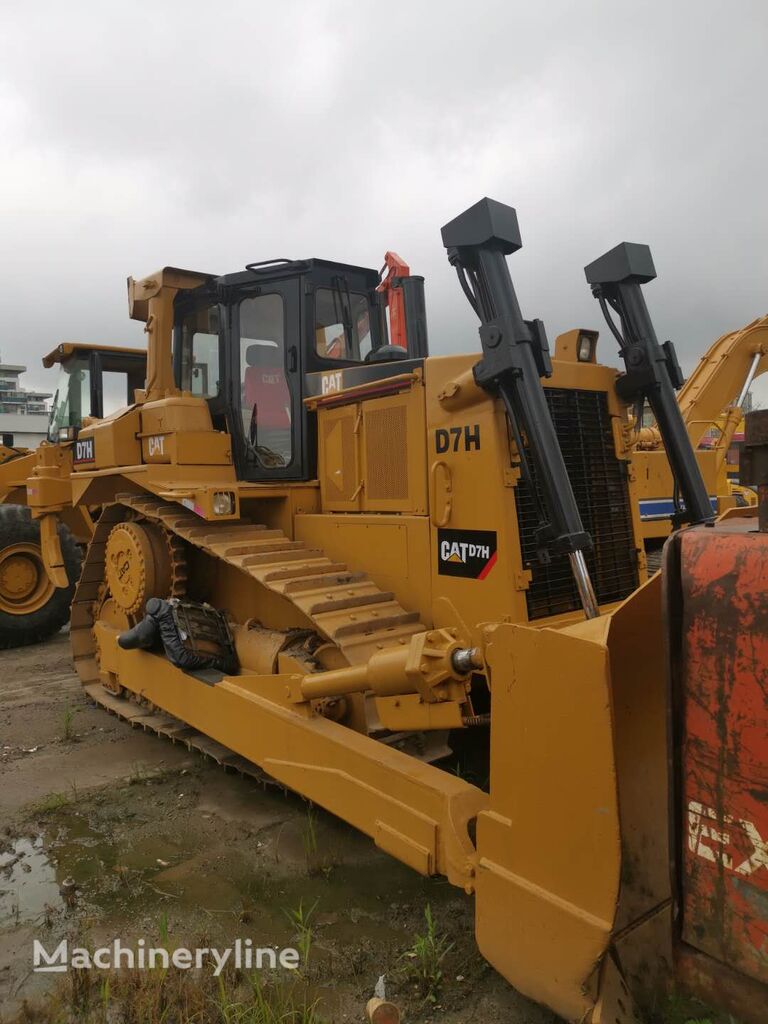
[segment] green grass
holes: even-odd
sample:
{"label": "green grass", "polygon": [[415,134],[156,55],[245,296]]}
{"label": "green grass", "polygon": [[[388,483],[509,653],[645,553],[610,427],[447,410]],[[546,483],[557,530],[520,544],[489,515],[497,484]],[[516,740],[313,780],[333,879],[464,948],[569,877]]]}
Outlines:
{"label": "green grass", "polygon": [[62,725],[61,738],[64,743],[71,743],[76,739],[76,735],[74,731],[74,711],[68,704],[64,710],[62,718]]}
{"label": "green grass", "polygon": [[38,802],[30,805],[30,811],[34,814],[45,814],[52,813],[69,805],[74,798],[66,793],[56,792],[48,794]]}
{"label": "green grass", "polygon": [[219,979],[219,999],[218,1003],[222,1024],[321,1024],[317,1001],[310,1001],[307,994],[294,985],[289,986],[274,984],[264,985],[256,974],[249,977],[250,993],[245,1000],[233,1001],[221,977]]}
{"label": "green grass", "polygon": [[294,928],[297,945],[304,967],[308,965],[312,943],[313,929],[311,921],[318,904],[317,899],[310,908],[304,909],[303,900],[300,900],[298,907],[294,909],[285,911],[286,916]]}
{"label": "green grass", "polygon": [[238,971],[226,969],[216,978],[212,970],[192,971],[154,969],[143,971],[120,970],[105,974],[101,971],[72,971],[44,996],[35,1002],[26,1001],[8,1024],[194,1024],[328,1024],[301,979],[293,977],[288,982],[271,973],[257,972],[244,976]]}
{"label": "green grass", "polygon": [[453,946],[445,934],[439,932],[430,907],[427,903],[424,914],[427,931],[423,934],[417,934],[414,943],[402,956],[403,972],[407,979],[414,982],[425,1001],[436,1002],[443,982],[443,962]]}
{"label": "green grass", "polygon": [[312,804],[308,804],[307,811],[306,822],[302,834],[302,840],[308,873],[311,875],[317,871],[316,865],[318,846],[314,810]]}
{"label": "green grass", "polygon": [[699,1000],[677,991],[668,996],[653,1019],[661,1024],[739,1024],[736,1020],[728,1015],[714,1012]]}

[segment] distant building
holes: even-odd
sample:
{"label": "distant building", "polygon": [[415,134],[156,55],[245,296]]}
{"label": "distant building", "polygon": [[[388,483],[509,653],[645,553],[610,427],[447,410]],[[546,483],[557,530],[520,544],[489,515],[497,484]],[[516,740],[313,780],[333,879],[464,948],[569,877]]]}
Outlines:
{"label": "distant building", "polygon": [[49,412],[47,402],[51,394],[27,390],[21,387],[19,380],[20,375],[26,371],[26,366],[5,364],[0,361],[0,439],[4,445],[19,447],[35,447],[47,436]]}

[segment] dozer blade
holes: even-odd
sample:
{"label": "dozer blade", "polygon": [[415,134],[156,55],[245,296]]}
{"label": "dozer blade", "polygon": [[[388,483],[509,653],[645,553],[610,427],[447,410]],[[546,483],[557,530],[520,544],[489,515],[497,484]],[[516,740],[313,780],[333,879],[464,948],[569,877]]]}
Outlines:
{"label": "dozer blade", "polygon": [[656,987],[670,939],[670,884],[668,874],[666,727],[666,685],[664,669],[660,579],[656,576],[612,613],[559,630],[505,624],[489,627],[487,655],[492,675],[491,806],[478,815],[476,930],[481,953],[517,988],[571,1021],[630,1024],[642,1019],[632,997],[642,1005],[646,989]]}

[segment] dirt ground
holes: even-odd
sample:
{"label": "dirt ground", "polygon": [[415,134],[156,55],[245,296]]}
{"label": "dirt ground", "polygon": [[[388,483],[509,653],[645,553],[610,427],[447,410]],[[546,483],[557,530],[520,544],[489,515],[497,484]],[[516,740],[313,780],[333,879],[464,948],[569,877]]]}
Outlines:
{"label": "dirt ground", "polygon": [[[471,902],[443,881],[424,879],[377,850],[370,840],[295,796],[228,772],[183,747],[136,729],[86,702],[70,664],[68,639],[64,633],[47,644],[0,654],[0,1006],[3,1019],[34,1019],[30,1007],[37,1006],[41,1019],[55,1019],[67,997],[57,976],[31,973],[31,941],[37,937],[50,950],[65,936],[100,946],[120,935],[121,940],[168,937],[173,945],[231,944],[235,938],[252,939],[254,946],[298,944],[297,915],[308,916],[311,933],[308,974],[320,1021],[363,1021],[365,1005],[380,975],[385,975],[386,994],[407,1010],[407,1021],[501,1021],[517,1024],[551,1024],[556,1018],[509,988],[474,950]],[[418,936],[426,936],[425,909],[429,906],[435,920],[435,941],[452,946],[439,965],[444,979],[429,992],[415,978],[421,958],[409,955]]]}
{"label": "dirt ground", "polygon": [[[250,1021],[332,1022],[361,1021],[379,976],[384,975],[387,995],[403,1009],[405,1022],[555,1024],[555,1016],[513,991],[481,958],[474,947],[471,901],[440,879],[424,879],[378,851],[370,840],[295,796],[229,772],[180,746],[134,728],[86,702],[70,664],[67,635],[46,644],[0,655],[0,1021]],[[171,981],[160,975],[162,993],[133,990],[122,977],[80,984],[75,972],[60,976],[31,973],[31,947],[36,937],[50,950],[63,938],[93,948],[119,937],[126,944],[144,937],[148,945],[228,946],[238,937],[259,946],[298,946],[309,953],[300,973],[302,1012],[247,1015],[237,993],[242,979],[231,974],[214,989],[183,971],[185,990],[169,995]],[[682,1010],[662,1019],[684,1022],[689,1016]],[[210,1011],[226,995],[228,1009]],[[428,907],[434,921],[431,933],[424,917]]]}

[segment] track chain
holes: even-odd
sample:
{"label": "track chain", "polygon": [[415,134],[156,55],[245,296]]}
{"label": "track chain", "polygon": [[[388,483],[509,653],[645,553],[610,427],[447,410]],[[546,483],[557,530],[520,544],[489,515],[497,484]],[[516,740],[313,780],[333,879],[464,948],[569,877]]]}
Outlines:
{"label": "track chain", "polygon": [[[281,531],[245,521],[208,523],[177,505],[148,496],[118,495],[115,503],[104,508],[89,544],[71,610],[71,643],[75,665],[87,696],[130,724],[185,744],[228,768],[265,782],[274,782],[258,766],[164,712],[106,690],[100,678],[93,617],[103,595],[105,546],[111,527],[124,520],[127,510],[164,526],[172,538],[174,561],[180,578],[174,581],[180,593],[185,591],[186,566],[178,548],[180,539],[243,571],[266,588],[290,601],[324,638],[337,645],[351,665],[365,662],[375,651],[390,645],[407,643],[412,635],[425,629],[416,613],[406,612],[390,592],[380,590],[365,573],[352,570],[344,563],[332,561],[321,551],[286,537]],[[392,734],[383,741],[399,747],[413,741],[405,734]],[[446,752],[441,749],[421,757],[429,761]]]}

